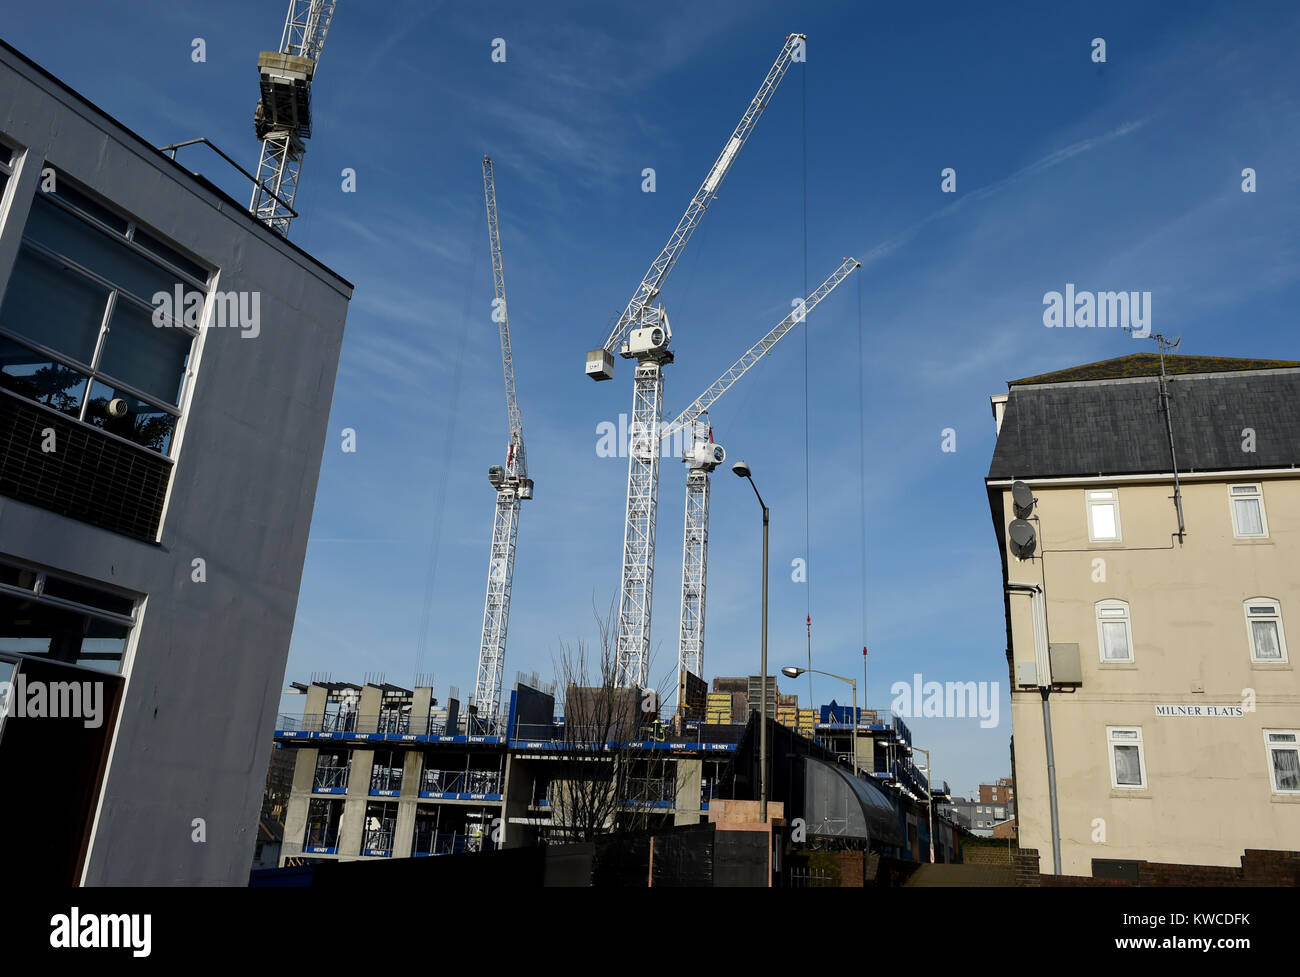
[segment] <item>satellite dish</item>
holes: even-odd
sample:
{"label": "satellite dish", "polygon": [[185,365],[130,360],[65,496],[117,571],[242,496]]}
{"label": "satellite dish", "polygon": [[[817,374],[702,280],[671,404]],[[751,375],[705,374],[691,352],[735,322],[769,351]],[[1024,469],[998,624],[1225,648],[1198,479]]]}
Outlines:
{"label": "satellite dish", "polygon": [[1013,507],[1016,517],[1022,519],[1031,514],[1036,501],[1030,488],[1025,482],[1017,480],[1012,483],[1012,495]]}
{"label": "satellite dish", "polygon": [[1032,524],[1023,519],[1015,519],[1010,524],[1008,532],[1011,553],[1019,559],[1027,559],[1033,557],[1036,549],[1036,533]]}

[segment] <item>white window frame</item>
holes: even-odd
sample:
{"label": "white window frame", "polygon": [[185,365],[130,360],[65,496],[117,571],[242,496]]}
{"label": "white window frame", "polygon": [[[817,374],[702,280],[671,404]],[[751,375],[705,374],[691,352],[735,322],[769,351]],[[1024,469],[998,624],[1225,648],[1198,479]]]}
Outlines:
{"label": "white window frame", "polygon": [[[1231,518],[1235,537],[1242,539],[1258,539],[1267,538],[1269,533],[1261,482],[1228,485],[1228,493]],[[1258,504],[1261,529],[1260,533],[1245,533],[1240,530],[1237,514],[1236,504],[1237,500],[1255,500]]]}
{"label": "white window frame", "polygon": [[[1100,542],[1122,542],[1122,527],[1118,494],[1118,489],[1107,489],[1105,490],[1085,490],[1085,497],[1089,537],[1089,541]],[[1114,519],[1114,536],[1099,536],[1096,528],[1095,509],[1103,506],[1109,506],[1113,509]]]}
{"label": "white window frame", "polygon": [[[1274,599],[1265,597],[1258,597],[1243,601],[1243,611],[1245,615],[1248,643],[1252,663],[1273,664],[1284,664],[1289,661],[1280,602]],[[1259,657],[1256,645],[1252,621],[1271,621],[1276,622],[1280,658]],[[1272,608],[1272,613],[1251,613],[1256,608],[1260,608],[1266,606]]]}
{"label": "white window frame", "polygon": [[[1291,750],[1300,755],[1300,731],[1293,729],[1265,729],[1263,732],[1266,750],[1266,755],[1270,784],[1273,793],[1284,796],[1300,796],[1300,788],[1292,789],[1279,789],[1276,781],[1273,754],[1275,750]],[[1274,736],[1292,736],[1292,741],[1275,743],[1270,739]]]}
{"label": "white window frame", "polygon": [[[1145,755],[1141,727],[1111,727],[1107,726],[1107,748],[1112,790],[1148,790],[1147,773],[1145,767]],[[1118,780],[1115,759],[1117,746],[1136,746],[1139,764],[1140,784],[1120,784]],[[1117,739],[1116,733],[1125,735]],[[1134,738],[1126,734],[1136,734]]]}
{"label": "white window frame", "polygon": [[[1135,654],[1130,606],[1127,602],[1116,599],[1106,599],[1095,603],[1094,607],[1097,626],[1099,661],[1103,664],[1134,664]],[[1107,658],[1106,653],[1106,644],[1104,630],[1104,623],[1123,623],[1125,630],[1128,656],[1124,658]]]}

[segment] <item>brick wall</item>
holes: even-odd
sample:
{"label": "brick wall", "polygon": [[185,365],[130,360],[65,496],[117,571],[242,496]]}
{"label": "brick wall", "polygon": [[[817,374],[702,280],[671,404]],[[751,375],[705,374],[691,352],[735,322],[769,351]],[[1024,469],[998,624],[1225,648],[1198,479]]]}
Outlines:
{"label": "brick wall", "polygon": [[1242,856],[1241,867],[1189,865],[1165,863],[1138,862],[1138,880],[1103,879],[1081,876],[1057,876],[1039,873],[1039,852],[1032,849],[1022,849],[1014,858],[1017,886],[1097,886],[1101,887],[1132,886],[1255,886],[1300,885],[1300,851],[1246,850]]}

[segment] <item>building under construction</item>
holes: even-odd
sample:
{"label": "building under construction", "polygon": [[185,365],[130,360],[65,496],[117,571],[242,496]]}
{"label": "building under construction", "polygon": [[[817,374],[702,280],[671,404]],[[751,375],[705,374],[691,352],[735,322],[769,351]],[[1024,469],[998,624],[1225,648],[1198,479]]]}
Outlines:
{"label": "building under construction", "polygon": [[[292,687],[306,698],[302,715],[281,715],[275,734],[277,741],[300,747],[286,818],[282,866],[314,861],[416,857],[587,840],[602,834],[707,823],[715,800],[757,800],[757,704],[748,709],[748,679],[718,679],[723,690],[746,682],[743,707],[721,722],[664,721],[639,712],[636,690],[568,688],[560,709],[553,694],[518,681],[510,694],[503,727],[488,725],[462,710],[455,695],[440,704],[429,685],[406,689],[376,681],[359,685],[321,680]],[[769,718],[769,768],[773,801],[782,804],[783,818],[804,817],[812,845],[861,847],[904,858],[928,858],[931,819],[919,803],[930,798],[924,776],[910,762],[911,734],[897,716],[860,711],[856,730],[847,707],[823,706],[812,738],[799,734],[797,700],[784,706],[792,723]],[[952,861],[957,847],[949,825],[936,830],[938,859]],[[769,678],[770,695],[780,707],[784,698]],[[857,742],[858,774],[854,771],[852,740]],[[762,683],[754,676],[755,699]]]}

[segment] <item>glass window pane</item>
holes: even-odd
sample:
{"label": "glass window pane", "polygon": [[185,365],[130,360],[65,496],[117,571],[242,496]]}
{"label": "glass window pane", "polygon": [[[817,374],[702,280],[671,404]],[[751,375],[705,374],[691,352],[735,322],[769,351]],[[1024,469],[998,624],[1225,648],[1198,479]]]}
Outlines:
{"label": "glass window pane", "polygon": [[0,583],[21,588],[25,590],[34,590],[37,576],[36,572],[25,568],[5,563],[0,563]]}
{"label": "glass window pane", "polygon": [[1117,621],[1106,621],[1102,625],[1105,642],[1105,657],[1109,660],[1127,660],[1130,656],[1126,623]]}
{"label": "glass window pane", "polygon": [[[177,421],[176,417],[123,391],[118,390],[100,381],[94,381],[91,386],[90,398],[86,411],[86,421],[105,430],[163,454],[169,452]],[[109,417],[107,406],[115,398],[126,402],[127,413],[120,417]]]}
{"label": "glass window pane", "polygon": [[148,233],[137,227],[133,240],[139,245],[158,257],[201,282],[206,284],[208,277],[208,271]]}
{"label": "glass window pane", "polygon": [[87,364],[91,363],[110,292],[57,262],[49,259],[29,248],[22,248],[19,252],[0,312],[0,327],[33,340]]}
{"label": "glass window pane", "polygon": [[1092,504],[1094,537],[1100,539],[1109,539],[1117,536],[1115,514],[1115,508],[1113,504]]}
{"label": "glass window pane", "polygon": [[1272,753],[1275,782],[1278,790],[1300,790],[1300,751],[1281,749],[1273,749]]}
{"label": "glass window pane", "polygon": [[1259,499],[1247,498],[1233,500],[1236,514],[1238,535],[1261,535],[1263,531]]}
{"label": "glass window pane", "polygon": [[1251,625],[1255,651],[1255,657],[1259,659],[1281,659],[1280,644],[1278,638],[1277,621],[1250,621]]}
{"label": "glass window pane", "polygon": [[84,614],[52,606],[32,599],[0,594],[0,652],[47,656],[51,659],[69,663],[78,663],[84,658],[99,668],[114,672],[118,671],[129,633],[129,627],[91,618]]}
{"label": "glass window pane", "polygon": [[115,230],[125,236],[128,224],[126,220],[70,185],[66,179],[56,175],[54,190],[52,191],[54,195]]}
{"label": "glass window pane", "polygon": [[44,594],[122,615],[131,615],[135,601],[102,590],[48,575],[43,590]]}
{"label": "glass window pane", "polygon": [[157,292],[173,293],[177,283],[174,276],[142,256],[131,251],[124,240],[118,241],[37,194],[33,203],[25,234],[148,303]]}
{"label": "glass window pane", "polygon": [[1142,786],[1139,756],[1139,747],[1130,745],[1113,747],[1115,759],[1116,783],[1125,786]]}
{"label": "glass window pane", "polygon": [[98,366],[100,370],[166,403],[178,403],[185,368],[193,341],[193,336],[176,326],[156,327],[152,321],[152,312],[119,298],[110,321],[109,331]]}
{"label": "glass window pane", "polygon": [[88,377],[0,335],[0,387],[74,417],[79,416]]}

